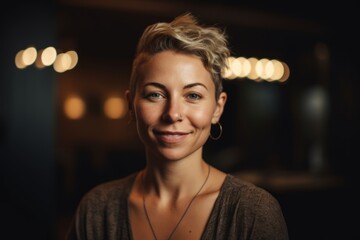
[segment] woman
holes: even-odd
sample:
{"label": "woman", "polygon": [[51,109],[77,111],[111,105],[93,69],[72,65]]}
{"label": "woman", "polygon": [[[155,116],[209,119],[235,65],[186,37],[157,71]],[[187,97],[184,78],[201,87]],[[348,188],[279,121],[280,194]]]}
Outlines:
{"label": "woman", "polygon": [[207,164],[203,157],[203,147],[209,137],[216,139],[221,136],[211,136],[211,127],[218,127],[222,130],[219,122],[227,99],[226,93],[222,91],[221,73],[229,53],[225,34],[219,28],[200,26],[190,13],[175,18],[171,23],[159,23],[149,26],[144,32],[138,44],[137,53],[134,59],[130,86],[126,94],[129,105],[130,115],[137,126],[138,134],[145,147],[147,165],[143,170],[121,179],[99,185],[86,194],[78,207],[68,239],[153,239],[157,240],[180,239],[222,239],[226,240],[237,239],[256,239],[281,240],[288,239],[286,224],[279,204],[275,198],[266,191],[223,172]]}

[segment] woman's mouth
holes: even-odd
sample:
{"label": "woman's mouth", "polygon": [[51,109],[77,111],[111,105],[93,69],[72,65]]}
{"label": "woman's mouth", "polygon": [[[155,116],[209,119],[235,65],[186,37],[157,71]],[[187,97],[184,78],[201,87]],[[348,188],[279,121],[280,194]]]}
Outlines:
{"label": "woman's mouth", "polygon": [[154,131],[155,135],[161,142],[168,143],[178,143],[184,140],[189,133],[185,132],[180,132],[162,131]]}

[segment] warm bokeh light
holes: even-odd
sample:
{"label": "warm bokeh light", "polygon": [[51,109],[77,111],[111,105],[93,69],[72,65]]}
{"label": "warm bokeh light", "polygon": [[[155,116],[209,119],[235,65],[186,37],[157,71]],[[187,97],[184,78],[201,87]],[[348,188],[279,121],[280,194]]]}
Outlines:
{"label": "warm bokeh light", "polygon": [[105,101],[104,106],[104,112],[107,117],[111,119],[118,119],[123,118],[126,112],[126,104],[123,98],[117,97],[110,97]]}
{"label": "warm bokeh light", "polygon": [[256,71],[256,65],[258,61],[258,59],[253,57],[252,57],[248,59],[251,67],[250,69],[251,69],[248,75],[246,76],[250,79],[254,80],[258,79],[259,76],[258,75]]}
{"label": "warm bokeh light", "polygon": [[271,77],[274,73],[275,69],[274,68],[273,62],[270,60],[269,60],[265,63],[264,68],[264,79],[270,82],[274,80],[271,79]]}
{"label": "warm bokeh light", "polygon": [[243,57],[236,58],[231,56],[227,58],[228,68],[224,68],[222,71],[222,77],[228,80],[232,80],[236,78],[247,78],[254,81],[259,82],[264,80],[270,82],[278,81],[283,82],[289,78],[290,72],[289,68],[286,63],[275,59],[270,60],[266,58],[258,59],[254,57],[247,58]]}
{"label": "warm bokeh light", "polygon": [[72,69],[77,65],[78,61],[78,56],[76,52],[77,51],[73,51],[74,50],[70,51],[67,51],[66,54],[70,56],[71,62],[69,68],[68,66],[68,70],[71,70]]}
{"label": "warm bokeh light", "polygon": [[59,73],[60,73],[64,72],[68,70],[71,64],[71,57],[69,55],[64,53],[59,53],[61,54],[58,54],[55,61],[53,65],[54,70]]}
{"label": "warm bokeh light", "polygon": [[238,57],[237,60],[241,63],[242,67],[242,70],[240,74],[239,73],[239,77],[243,78],[247,76],[250,73],[251,69],[251,65],[249,61],[249,60],[244,57]]}
{"label": "warm bokeh light", "polygon": [[57,50],[53,47],[49,47],[42,49],[38,51],[35,47],[30,47],[26,49],[18,52],[15,57],[15,64],[18,69],[23,69],[30,65],[34,64],[37,68],[41,69],[45,67],[49,66],[53,64],[54,71],[61,73],[74,68],[78,62],[78,54],[72,50],[65,53],[57,53]]}
{"label": "warm bokeh light", "polygon": [[284,82],[287,81],[290,75],[290,70],[288,66],[285,62],[281,62],[281,64],[282,64],[284,68],[284,72],[283,76],[279,79],[280,82]]}
{"label": "warm bokeh light", "polygon": [[236,76],[234,77],[239,77],[241,74],[242,70],[242,66],[240,61],[236,58],[234,58],[231,63],[231,66],[230,66],[232,73]]}
{"label": "warm bokeh light", "polygon": [[30,47],[25,50],[24,51],[22,55],[23,63],[27,66],[28,66],[34,63],[36,59],[37,55],[37,51],[34,47]]}
{"label": "warm bokeh light", "polygon": [[57,52],[55,48],[53,47],[47,47],[42,51],[40,59],[41,59],[41,63],[45,66],[49,66],[55,62],[57,56]]}
{"label": "warm bokeh light", "polygon": [[74,120],[82,118],[84,115],[86,110],[86,106],[85,103],[82,98],[81,98],[77,96],[71,96],[66,99],[64,103],[64,112],[67,117]]}
{"label": "warm bokeh light", "polygon": [[259,60],[258,60],[255,66],[255,68],[256,72],[259,77],[260,78],[264,80],[268,78],[268,76],[266,70],[266,65],[269,61],[269,59],[263,58]]}
{"label": "warm bokeh light", "polygon": [[275,59],[270,61],[272,62],[272,64],[274,67],[274,69],[273,73],[270,77],[271,80],[280,80],[281,78],[284,74],[284,68],[283,64],[279,61]]}
{"label": "warm bokeh light", "polygon": [[235,79],[237,77],[235,73],[234,73],[232,69],[233,63],[233,61],[236,59],[233,57],[229,57],[225,60],[227,60],[227,67],[223,72],[223,76],[227,76],[224,78],[226,78],[230,80]]}
{"label": "warm bokeh light", "polygon": [[228,57],[226,60],[227,67],[223,68],[222,71],[222,77],[228,79],[230,79],[231,74],[232,76],[231,63],[234,58],[232,57]]}
{"label": "warm bokeh light", "polygon": [[26,65],[23,61],[23,54],[24,50],[22,50],[18,52],[15,57],[15,63],[16,67],[20,69],[24,69],[26,66]]}

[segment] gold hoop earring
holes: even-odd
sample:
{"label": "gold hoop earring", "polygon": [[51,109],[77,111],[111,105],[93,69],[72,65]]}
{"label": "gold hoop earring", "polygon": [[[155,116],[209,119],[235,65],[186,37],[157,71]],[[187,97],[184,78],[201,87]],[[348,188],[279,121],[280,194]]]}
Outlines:
{"label": "gold hoop earring", "polygon": [[211,135],[211,131],[210,134],[210,138],[213,140],[217,140],[221,138],[222,134],[222,126],[218,121],[217,124],[219,127],[219,132],[218,136],[214,137]]}

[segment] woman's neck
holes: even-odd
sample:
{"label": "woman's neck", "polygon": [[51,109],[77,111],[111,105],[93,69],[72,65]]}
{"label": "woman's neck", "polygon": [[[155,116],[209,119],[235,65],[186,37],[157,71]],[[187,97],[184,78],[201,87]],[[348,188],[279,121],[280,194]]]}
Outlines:
{"label": "woman's neck", "polygon": [[182,161],[170,162],[160,165],[156,165],[148,164],[142,173],[142,177],[144,186],[144,190],[149,194],[154,195],[161,199],[172,199],[172,201],[179,198],[186,197],[193,194],[206,177],[208,173],[208,165],[205,161],[201,159],[201,161],[189,162]]}

